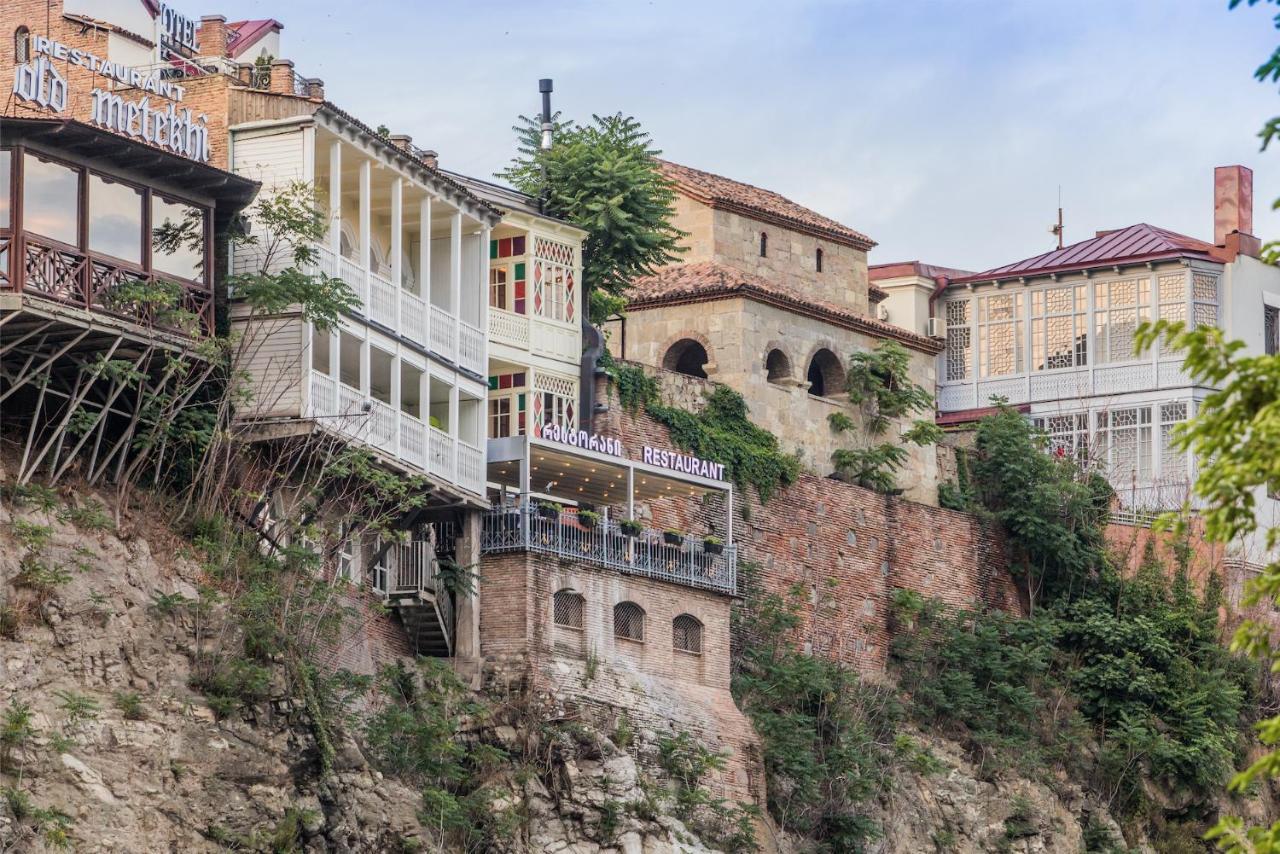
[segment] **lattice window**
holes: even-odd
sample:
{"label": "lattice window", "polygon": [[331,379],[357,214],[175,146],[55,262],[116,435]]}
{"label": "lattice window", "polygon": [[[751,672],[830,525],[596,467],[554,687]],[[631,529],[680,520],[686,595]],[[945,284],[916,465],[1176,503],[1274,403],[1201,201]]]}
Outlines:
{"label": "lattice window", "polygon": [[615,637],[637,641],[644,641],[644,626],[645,612],[639,605],[633,602],[622,602],[614,607],[613,616]]}
{"label": "lattice window", "polygon": [[1280,352],[1280,308],[1267,305],[1264,309],[1264,350],[1267,355],[1275,355]]}
{"label": "lattice window", "polygon": [[694,654],[702,654],[702,636],[703,626],[696,618],[688,614],[682,614],[673,619],[673,649]]}
{"label": "lattice window", "polygon": [[1192,276],[1192,318],[1195,326],[1218,326],[1218,277],[1214,274],[1202,272],[1195,272]]}
{"label": "lattice window", "polygon": [[1023,300],[1021,294],[997,294],[979,298],[979,340],[981,376],[986,377],[1007,375],[1021,372],[1023,363]]}
{"label": "lattice window", "polygon": [[946,378],[949,382],[968,379],[971,361],[971,342],[972,330],[970,324],[970,301],[966,299],[958,299],[946,302],[945,312],[946,322]]}
{"label": "lattice window", "polygon": [[572,246],[536,236],[534,243],[534,314],[562,321],[572,321],[575,316],[574,301],[576,297],[574,269],[574,250]]}
{"label": "lattice window", "polygon": [[1087,365],[1087,293],[1084,286],[1069,286],[1033,292],[1031,305],[1032,323],[1033,370],[1052,370]]}
{"label": "lattice window", "polygon": [[561,627],[582,630],[584,626],[585,599],[582,595],[570,589],[562,589],[554,594],[553,601],[553,616],[555,625]]}
{"label": "lattice window", "polygon": [[563,425],[566,429],[576,430],[578,426],[577,409],[577,383],[571,379],[543,372],[538,372],[534,375],[533,396],[535,435],[541,435],[541,425],[552,423]]}
{"label": "lattice window", "polygon": [[1047,450],[1053,455],[1063,458],[1072,458],[1082,465],[1088,463],[1089,447],[1089,419],[1087,413],[1074,413],[1073,414],[1046,416],[1033,419],[1033,423],[1047,434],[1048,438]]}
{"label": "lattice window", "polygon": [[1137,326],[1149,318],[1150,306],[1150,281],[1146,278],[1099,283],[1095,285],[1095,312],[1097,355],[1096,362],[1120,362],[1135,360],[1134,339]]}
{"label": "lattice window", "polygon": [[[1186,322],[1187,315],[1186,277],[1184,273],[1160,275],[1157,280],[1157,288],[1160,319],[1175,322]],[[1174,351],[1166,337],[1161,346],[1161,354],[1166,355],[1173,355]]]}
{"label": "lattice window", "polygon": [[1106,462],[1112,481],[1118,486],[1150,480],[1152,463],[1152,442],[1151,407],[1143,406],[1099,412],[1097,416],[1097,440],[1100,459]]}
{"label": "lattice window", "polygon": [[1160,437],[1161,475],[1163,480],[1185,480],[1188,471],[1187,460],[1187,453],[1174,447],[1174,437],[1176,425],[1187,420],[1188,414],[1188,404],[1184,400],[1160,404]]}

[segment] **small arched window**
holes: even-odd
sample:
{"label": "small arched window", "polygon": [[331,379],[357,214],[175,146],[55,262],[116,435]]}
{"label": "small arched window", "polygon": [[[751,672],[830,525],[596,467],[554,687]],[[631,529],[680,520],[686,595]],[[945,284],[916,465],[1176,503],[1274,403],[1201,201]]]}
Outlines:
{"label": "small arched window", "polygon": [[645,612],[637,603],[626,601],[616,605],[613,613],[615,637],[642,642],[644,638],[644,624]]}
{"label": "small arched window", "polygon": [[807,379],[810,385],[808,393],[820,397],[828,397],[843,392],[845,388],[845,373],[839,359],[829,350],[824,348],[819,350],[813,355],[807,371]]}
{"label": "small arched window", "polygon": [[767,257],[768,241],[767,233],[761,231],[759,242],[759,253],[760,257]]}
{"label": "small arched window", "polygon": [[703,379],[708,377],[705,367],[709,359],[706,349],[702,344],[693,339],[682,339],[671,346],[664,356],[662,365],[664,369]]}
{"label": "small arched window", "polygon": [[821,248],[817,248],[815,254],[815,260],[816,272],[819,273],[823,272],[823,251]]}
{"label": "small arched window", "polygon": [[16,63],[27,63],[30,59],[30,30],[25,26],[19,26],[14,33],[14,55]]}
{"label": "small arched window", "polygon": [[584,596],[570,589],[566,588],[555,593],[553,601],[554,622],[556,626],[580,630],[584,629]]}
{"label": "small arched window", "polygon": [[694,616],[687,614],[682,614],[673,619],[673,650],[696,654],[702,654],[702,624]]}
{"label": "small arched window", "polygon": [[785,353],[779,349],[773,349],[767,354],[765,365],[767,373],[767,381],[772,384],[778,384],[790,379],[792,375],[792,365]]}

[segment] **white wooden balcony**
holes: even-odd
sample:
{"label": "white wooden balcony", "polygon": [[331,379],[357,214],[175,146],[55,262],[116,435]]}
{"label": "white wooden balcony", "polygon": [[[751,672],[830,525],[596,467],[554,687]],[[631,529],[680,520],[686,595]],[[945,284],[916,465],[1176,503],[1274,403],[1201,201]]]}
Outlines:
{"label": "white wooden balcony", "polygon": [[1164,357],[1155,362],[1150,359],[1120,364],[1105,364],[1094,366],[988,378],[975,382],[971,380],[939,383],[938,407],[943,412],[990,406],[992,397],[1003,398],[1012,404],[1075,400],[1095,396],[1107,396],[1131,392],[1187,387],[1191,382],[1182,369],[1182,361]]}
{"label": "white wooden balcony", "polygon": [[506,345],[518,350],[576,365],[581,357],[581,332],[579,327],[571,323],[556,321],[536,316],[518,314],[491,306],[488,310],[490,339],[493,343]]}

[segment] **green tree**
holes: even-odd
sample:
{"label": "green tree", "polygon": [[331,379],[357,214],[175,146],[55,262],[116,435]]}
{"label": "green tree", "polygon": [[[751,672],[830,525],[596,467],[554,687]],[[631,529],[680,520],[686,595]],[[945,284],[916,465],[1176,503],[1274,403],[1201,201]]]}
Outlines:
{"label": "green tree", "polygon": [[609,116],[593,115],[591,123],[583,125],[553,117],[555,143],[549,151],[540,148],[541,130],[539,122],[522,115],[514,129],[518,142],[518,154],[499,176],[522,192],[545,198],[548,211],[588,231],[583,248],[583,279],[590,295],[590,318],[596,323],[623,308],[622,296],[630,281],[677,259],[682,233],[671,222],[675,194],[671,183],[662,175],[655,158],[661,152],[651,146],[651,138],[634,118],[617,114]]}

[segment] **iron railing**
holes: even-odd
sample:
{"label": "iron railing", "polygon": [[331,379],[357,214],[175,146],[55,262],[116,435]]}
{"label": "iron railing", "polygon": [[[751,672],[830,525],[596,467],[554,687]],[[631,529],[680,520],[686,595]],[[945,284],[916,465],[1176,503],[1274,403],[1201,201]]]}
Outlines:
{"label": "iron railing", "polygon": [[737,554],[735,545],[725,545],[720,555],[707,551],[700,538],[684,536],[679,544],[668,544],[662,532],[644,529],[635,537],[625,536],[617,522],[603,520],[594,526],[582,525],[572,513],[547,515],[522,505],[495,507],[485,513],[481,541],[481,554],[525,551],[584,561],[628,574],[638,575],[733,595],[737,593]]}

